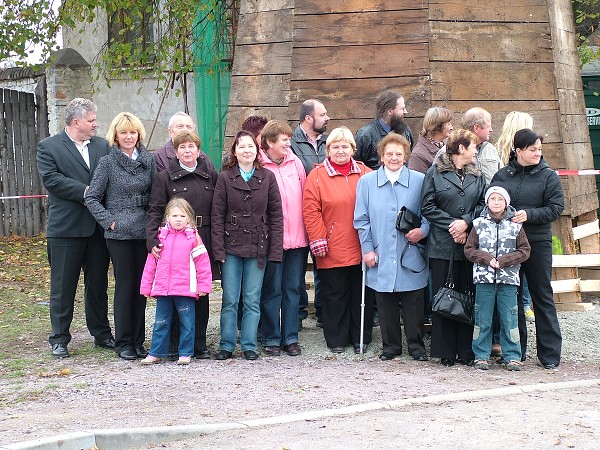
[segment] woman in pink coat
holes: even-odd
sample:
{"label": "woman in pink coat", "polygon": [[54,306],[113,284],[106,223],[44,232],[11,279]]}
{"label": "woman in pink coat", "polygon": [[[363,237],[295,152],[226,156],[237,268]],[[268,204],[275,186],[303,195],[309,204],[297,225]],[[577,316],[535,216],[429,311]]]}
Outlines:
{"label": "woman in pink coat", "polygon": [[195,216],[191,205],[184,199],[177,197],[169,201],[165,210],[165,226],[159,229],[158,237],[162,250],[160,259],[155,259],[152,254],[148,255],[141,282],[140,293],[146,296],[152,296],[157,298],[155,321],[151,346],[148,356],[140,362],[146,365],[159,363],[169,355],[169,338],[173,308],[177,311],[180,322],[179,357],[177,364],[184,365],[190,364],[194,352],[195,314],[195,302],[199,297],[206,296],[212,290],[212,274],[209,256],[196,230]]}

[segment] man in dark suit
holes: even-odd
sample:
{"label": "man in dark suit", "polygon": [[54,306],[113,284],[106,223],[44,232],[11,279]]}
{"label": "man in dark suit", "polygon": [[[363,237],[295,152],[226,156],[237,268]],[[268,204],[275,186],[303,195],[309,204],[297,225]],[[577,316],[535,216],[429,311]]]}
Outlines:
{"label": "man in dark suit", "polygon": [[50,291],[50,315],[52,331],[49,337],[53,355],[61,358],[69,356],[67,345],[71,341],[70,326],[73,318],[74,300],[82,267],[84,272],[84,295],[86,323],[91,334],[95,339],[95,345],[110,349],[114,349],[114,341],[108,319],[107,275],[109,262],[109,255],[101,229],[84,204],[84,196],[100,158],[108,154],[109,146],[105,139],[95,136],[97,106],[88,99],[75,98],[67,105],[65,114],[66,128],[61,132],[37,143],[37,165],[42,182],[49,195],[49,207],[47,229],[47,249],[51,272]]}

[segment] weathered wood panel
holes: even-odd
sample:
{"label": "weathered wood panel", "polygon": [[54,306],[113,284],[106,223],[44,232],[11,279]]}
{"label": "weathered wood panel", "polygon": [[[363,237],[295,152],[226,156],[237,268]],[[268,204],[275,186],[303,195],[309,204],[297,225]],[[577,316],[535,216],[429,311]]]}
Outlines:
{"label": "weathered wood panel", "polygon": [[569,89],[557,88],[558,100],[560,105],[561,111],[565,114],[578,114],[585,115],[585,101],[582,89]]}
{"label": "weathered wood panel", "polygon": [[292,80],[290,84],[290,110],[294,112],[299,110],[302,102],[310,98],[316,98],[323,102],[327,109],[330,117],[335,119],[352,118],[368,119],[375,116],[375,103],[377,95],[384,90],[391,89],[404,95],[408,111],[407,116],[423,116],[430,103],[429,94],[429,77],[399,77],[393,78],[350,79],[326,80],[317,83],[310,81],[298,81]]}
{"label": "weathered wood panel", "polygon": [[260,105],[264,107],[274,107],[287,106],[288,102],[289,84],[290,79],[288,75],[262,75],[258,76],[232,76],[232,83],[230,95],[230,106],[237,106]]}
{"label": "weathered wood panel", "polygon": [[495,61],[552,62],[553,58],[550,30],[547,23],[534,24],[518,23],[490,23],[468,22],[432,22],[430,42],[430,61]]}
{"label": "weathered wood panel", "polygon": [[289,41],[291,37],[291,31],[293,28],[293,15],[290,9],[285,10],[265,11],[266,12],[246,14],[241,16],[238,23],[236,41],[236,45],[243,45],[261,43],[268,43]]}
{"label": "weathered wood panel", "polygon": [[401,10],[422,9],[427,9],[427,3],[422,0],[329,0],[325,1],[319,0],[295,0],[294,5],[296,15],[322,13],[364,12],[374,11],[375,12],[384,12]]}
{"label": "weathered wood panel", "polygon": [[463,21],[482,22],[524,22],[528,23],[543,22],[549,22],[548,2],[545,0],[506,0],[499,2],[494,2],[487,0],[472,0],[468,1],[460,0],[429,0],[429,20]]}
{"label": "weathered wood panel", "polygon": [[337,45],[360,45],[422,43],[428,43],[429,27],[426,10],[411,10],[409,11],[392,11],[382,14],[377,12],[309,15],[296,16],[294,20],[294,47],[303,47],[308,46],[313,47]]}
{"label": "weathered wood panel", "polygon": [[245,75],[274,75],[289,74],[291,65],[292,55],[292,49],[291,42],[280,43],[258,44],[237,47],[238,53],[238,57],[235,58],[232,70],[232,76]]}
{"label": "weathered wood panel", "polygon": [[346,78],[362,78],[412,76],[427,76],[429,66],[427,44],[377,45],[338,47],[303,48],[294,48],[292,64],[292,79],[317,80],[322,80]]}
{"label": "weathered wood panel", "polygon": [[432,92],[432,102],[446,102],[454,100],[470,100],[474,102],[500,100],[512,101],[517,100],[555,100],[555,85],[553,65],[549,63],[523,63],[519,64],[503,62],[496,63],[466,62],[431,62]]}

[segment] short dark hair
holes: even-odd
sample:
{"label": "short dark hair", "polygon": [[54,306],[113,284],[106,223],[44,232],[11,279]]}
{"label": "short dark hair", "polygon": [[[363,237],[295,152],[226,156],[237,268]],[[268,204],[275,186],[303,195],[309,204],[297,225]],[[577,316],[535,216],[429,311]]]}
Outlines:
{"label": "short dark hair", "polygon": [[306,116],[310,115],[314,112],[315,108],[315,103],[319,101],[315,99],[308,99],[303,102],[300,109],[299,118],[299,122],[303,122]]}
{"label": "short dark hair", "polygon": [[456,154],[460,154],[459,146],[462,145],[466,148],[472,143],[478,143],[479,140],[476,135],[472,132],[468,130],[462,129],[458,129],[452,131],[449,136],[447,141],[446,148],[446,153],[449,155]]}
{"label": "short dark hair", "polygon": [[393,109],[396,107],[399,98],[403,96],[392,90],[386,90],[380,94],[377,98],[376,103],[376,110],[377,118],[382,118],[386,116],[388,110]]}
{"label": "short dark hair", "polygon": [[236,148],[238,144],[241,137],[246,136],[250,137],[253,141],[255,145],[257,150],[257,154],[253,164],[255,168],[261,168],[263,167],[260,160],[258,152],[259,152],[259,147],[255,137],[250,131],[240,130],[236,135],[231,146],[229,153],[229,157],[223,168],[224,170],[235,166],[238,164],[238,160],[235,154]]}
{"label": "short dark hair", "polygon": [[177,134],[173,139],[173,145],[176,152],[177,148],[183,143],[194,142],[200,151],[201,146],[201,140],[199,136],[196,132],[192,131],[184,131]]}
{"label": "short dark hair", "polygon": [[241,130],[249,131],[253,134],[256,139],[268,121],[268,119],[262,116],[254,115],[247,117],[244,121],[241,126]]}
{"label": "short dark hair", "polygon": [[517,131],[514,136],[513,143],[514,141],[514,149],[520,149],[522,150],[535,144],[538,139],[543,143],[543,137],[537,133],[530,129],[526,128]]}

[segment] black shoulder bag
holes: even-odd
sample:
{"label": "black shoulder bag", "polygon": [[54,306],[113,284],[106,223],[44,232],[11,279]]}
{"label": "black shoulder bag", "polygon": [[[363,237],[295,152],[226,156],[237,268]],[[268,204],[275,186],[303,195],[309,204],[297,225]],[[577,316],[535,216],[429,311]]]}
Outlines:
{"label": "black shoulder bag", "polygon": [[474,300],[472,291],[469,289],[466,293],[460,292],[454,289],[453,274],[454,250],[457,246],[454,246],[451,259],[449,263],[448,272],[445,284],[435,295],[432,300],[432,312],[444,318],[467,324],[474,324],[474,316],[473,312]]}

